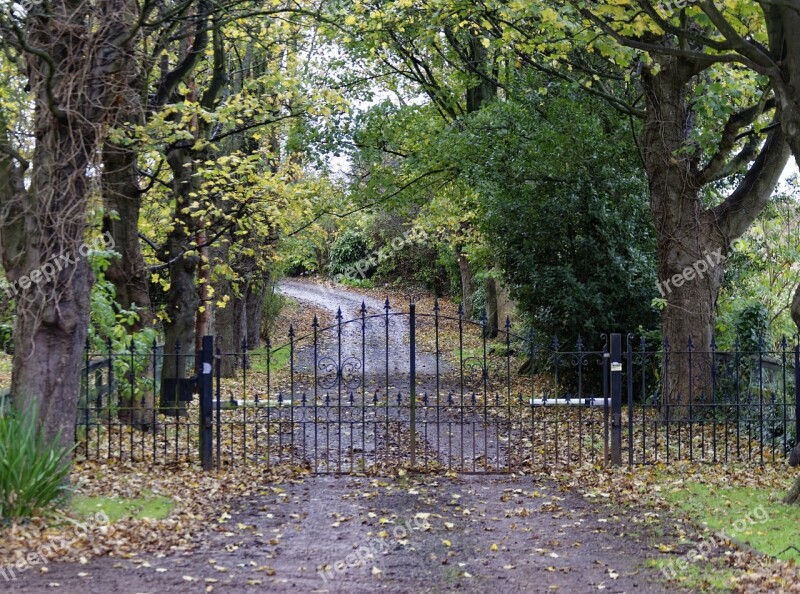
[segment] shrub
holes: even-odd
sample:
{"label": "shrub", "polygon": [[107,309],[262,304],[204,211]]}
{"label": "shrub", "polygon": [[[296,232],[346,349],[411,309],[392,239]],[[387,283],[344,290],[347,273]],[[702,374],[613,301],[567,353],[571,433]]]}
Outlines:
{"label": "shrub", "polygon": [[8,354],[13,354],[13,332],[11,324],[0,324],[0,350],[4,351]]}
{"label": "shrub", "polygon": [[330,251],[328,268],[331,275],[343,274],[350,272],[355,272],[352,267],[368,256],[368,248],[367,241],[363,233],[359,231],[351,229],[347,229],[339,235],[333,244]]}
{"label": "shrub", "polygon": [[770,329],[770,316],[767,307],[759,302],[750,302],[741,307],[736,313],[734,320],[734,330],[740,341],[740,350],[747,352],[755,352],[772,348],[772,337]]}
{"label": "shrub", "polygon": [[272,336],[279,316],[286,303],[286,297],[276,291],[274,285],[265,290],[264,301],[260,323],[260,337]]}
{"label": "shrub", "polygon": [[29,517],[37,510],[60,501],[68,494],[67,478],[69,473],[68,456],[72,450],[58,445],[58,438],[52,444],[46,440],[37,426],[35,415],[29,414],[21,416],[3,407],[0,411],[0,519],[6,520]]}

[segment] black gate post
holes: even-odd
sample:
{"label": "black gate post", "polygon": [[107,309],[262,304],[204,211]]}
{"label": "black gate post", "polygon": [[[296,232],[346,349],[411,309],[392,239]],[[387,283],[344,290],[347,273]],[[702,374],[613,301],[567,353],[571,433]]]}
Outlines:
{"label": "black gate post", "polygon": [[628,465],[633,466],[633,443],[634,429],[633,425],[634,419],[633,396],[633,344],[634,334],[628,334],[626,338],[627,350],[626,356],[627,360],[626,374],[627,392],[628,422],[627,420],[628,432]]}
{"label": "black gate post", "polygon": [[198,380],[200,396],[199,401],[200,406],[199,441],[200,458],[203,470],[208,471],[212,469],[213,414],[213,344],[214,340],[212,336],[202,336],[202,343],[200,373]]}
{"label": "black gate post", "polygon": [[795,347],[794,359],[795,369],[795,426],[796,424],[795,440],[796,444],[800,444],[800,342]]}
{"label": "black gate post", "polygon": [[622,428],[621,409],[622,405],[621,390],[622,363],[621,356],[621,334],[615,333],[611,335],[611,365],[610,369],[611,401],[611,465],[618,466],[622,464]]}
{"label": "black gate post", "polygon": [[416,465],[416,373],[415,350],[415,311],[416,305],[412,298],[410,302],[409,324],[410,344],[410,429],[410,464],[413,469]]}

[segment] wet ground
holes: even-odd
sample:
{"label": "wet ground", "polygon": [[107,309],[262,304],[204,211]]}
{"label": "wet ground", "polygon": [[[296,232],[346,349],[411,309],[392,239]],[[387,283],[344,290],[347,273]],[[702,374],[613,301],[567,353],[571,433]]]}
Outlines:
{"label": "wet ground", "polygon": [[[313,476],[298,482],[252,489],[260,494],[238,501],[232,513],[213,513],[201,546],[191,553],[171,553],[129,558],[99,558],[84,564],[50,564],[45,572],[36,567],[1,585],[15,592],[124,593],[237,592],[595,592],[666,592],[655,570],[647,567],[647,560],[663,555],[655,545],[669,538],[666,526],[652,517],[587,502],[575,494],[560,492],[554,484],[511,475],[458,475],[400,476],[399,478]],[[357,362],[348,377],[385,386],[387,344],[391,382],[407,379],[409,336],[407,317],[389,316],[388,336],[383,302],[346,290],[291,279],[280,284],[282,293],[336,314],[341,306],[343,323],[339,342],[339,324],[319,335],[317,357],[313,358],[313,343],[298,341],[298,367],[308,375],[316,366],[319,376],[332,370],[319,364],[324,357],[343,374],[346,361]],[[408,424],[402,405],[391,409],[374,408],[375,419],[307,423],[285,436],[303,444],[304,457],[315,443],[313,466],[334,469],[343,460],[362,457],[368,466],[389,451],[402,458]],[[461,407],[455,412],[436,407],[441,417],[420,417],[418,449],[441,468],[479,468],[501,461],[504,445],[497,430]],[[435,380],[436,359],[429,353],[419,353],[417,361],[421,392]],[[362,301],[364,306],[364,330],[360,322]]]}
{"label": "wet ground", "polygon": [[358,477],[314,477],[280,488],[264,487],[264,494],[241,501],[236,512],[219,516],[200,549],[188,554],[126,559],[98,559],[85,564],[51,564],[46,574],[32,570],[5,585],[20,593],[58,592],[87,593],[270,592],[596,592],[666,592],[655,571],[644,566],[647,559],[660,555],[654,544],[665,540],[660,526],[646,525],[644,517],[609,507],[602,507],[527,477],[475,475],[449,478],[442,476],[390,479]]}

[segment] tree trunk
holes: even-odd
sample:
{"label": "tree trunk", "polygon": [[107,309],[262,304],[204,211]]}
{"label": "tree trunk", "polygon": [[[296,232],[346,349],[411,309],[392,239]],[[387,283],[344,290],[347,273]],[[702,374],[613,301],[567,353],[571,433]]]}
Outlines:
{"label": "tree trunk", "polygon": [[779,68],[770,71],[770,76],[781,113],[780,123],[795,159],[796,163],[800,165],[800,37],[797,33],[800,28],[800,14],[795,6],[763,3],[761,7],[765,14],[771,56]]}
{"label": "tree trunk", "polygon": [[783,499],[783,503],[788,504],[794,504],[800,502],[800,477],[797,477],[794,483],[787,494]]}
{"label": "tree trunk", "polygon": [[[798,285],[793,298],[791,305],[791,315],[792,319],[798,328],[798,333],[800,333],[800,285]],[[797,437],[800,439],[800,436]]]}
{"label": "tree trunk", "polygon": [[218,309],[215,323],[217,340],[222,354],[220,365],[220,372],[222,377],[230,378],[235,377],[241,364],[242,334],[241,322],[242,316],[241,311],[244,307],[244,301],[239,296],[232,296],[224,308]]}
{"label": "tree trunk", "polygon": [[[689,404],[710,397],[712,385],[710,373],[711,345],[715,327],[716,306],[724,272],[721,254],[727,252],[722,246],[707,239],[713,236],[713,228],[700,222],[691,223],[698,211],[689,210],[686,221],[672,227],[669,231],[659,229],[657,251],[659,287],[664,293],[666,305],[662,313],[663,334],[670,347],[668,375],[664,379],[667,398],[663,403],[664,420],[688,418],[690,412]],[[699,205],[699,201],[685,200],[684,205]]]}
{"label": "tree trunk", "polygon": [[261,344],[261,323],[264,301],[267,284],[263,281],[251,283],[247,288],[245,308],[245,317],[243,324],[248,347],[250,349],[258,348]]}
{"label": "tree trunk", "polygon": [[[63,446],[72,446],[84,351],[89,318],[92,277],[84,244],[90,179],[87,172],[97,168],[96,157],[104,136],[104,123],[113,119],[115,94],[125,85],[116,78],[123,62],[131,58],[129,53],[131,6],[127,0],[104,0],[91,5],[77,0],[47,2],[47,10],[35,3],[30,7],[21,35],[36,52],[21,52],[27,64],[22,73],[34,97],[33,137],[36,143],[30,165],[21,155],[27,148],[11,151],[6,121],[0,121],[0,230],[0,255],[16,301],[12,387],[15,408],[22,413],[35,410],[45,439],[52,440],[58,436]],[[31,169],[28,185],[25,171]]]}
{"label": "tree trunk", "polygon": [[195,255],[186,255],[190,248],[192,223],[191,216],[182,211],[190,204],[189,195],[192,189],[193,161],[189,149],[177,148],[168,153],[168,160],[173,176],[172,187],[175,198],[175,223],[167,238],[167,250],[170,284],[166,297],[165,312],[168,317],[164,322],[165,356],[161,374],[161,409],[164,414],[185,415],[185,406],[178,401],[177,380],[187,378],[187,369],[193,369],[194,357],[195,316],[201,300],[195,285],[195,274],[200,258]]}
{"label": "tree trunk", "polygon": [[133,332],[151,327],[153,319],[145,262],[141,251],[138,234],[139,230],[138,224],[141,202],[141,191],[139,187],[137,171],[137,154],[127,147],[107,142],[103,150],[103,173],[102,177],[105,212],[102,228],[113,238],[115,249],[120,255],[112,260],[105,274],[115,287],[116,300],[122,308],[135,311],[138,315],[138,320],[128,329]]}
{"label": "tree trunk", "polygon": [[[653,58],[661,69],[655,74],[647,69],[642,77],[646,103],[646,113],[642,141],[644,162],[650,188],[650,204],[653,215],[657,241],[658,290],[666,305],[662,315],[664,338],[671,350],[663,384],[662,412],[665,420],[684,419],[690,415],[690,404],[707,396],[711,388],[710,352],[715,322],[715,308],[723,276],[723,263],[731,243],[743,233],[762,210],[779,179],[789,153],[781,131],[772,132],[742,181],[726,200],[714,208],[704,208],[700,194],[702,187],[714,180],[708,166],[700,170],[697,151],[690,151],[693,115],[689,100],[692,80],[705,66],[673,56],[658,55]],[[731,133],[735,134],[739,129],[734,126]]]}
{"label": "tree trunk", "polygon": [[456,251],[461,279],[462,293],[462,307],[465,319],[471,319],[473,314],[472,310],[473,306],[472,298],[474,293],[473,274],[471,265],[468,259],[461,249],[457,246]]}
{"label": "tree trunk", "polygon": [[[123,309],[135,311],[139,318],[127,328],[130,334],[152,327],[153,319],[146,266],[141,250],[138,236],[141,199],[137,170],[138,155],[128,147],[106,141],[103,150],[103,162],[102,185],[105,212],[103,220],[103,230],[113,239],[115,251],[120,255],[112,259],[104,275],[115,287],[116,301]],[[152,389],[143,391],[119,402],[119,419],[136,427],[146,430],[156,430],[153,426],[155,399]],[[142,373],[146,376],[154,373],[150,359]]]}
{"label": "tree trunk", "polygon": [[[798,329],[798,333],[800,333],[800,285],[798,285],[791,304],[791,316]],[[784,499],[783,502],[787,504],[797,503],[800,499],[800,477],[797,477],[793,485]],[[789,466],[795,468],[800,465],[800,435],[795,435],[795,445],[790,454],[789,461]]]}
{"label": "tree trunk", "polygon": [[485,306],[487,319],[486,326],[487,338],[497,338],[499,325],[498,314],[498,300],[497,281],[490,273],[485,282]]}

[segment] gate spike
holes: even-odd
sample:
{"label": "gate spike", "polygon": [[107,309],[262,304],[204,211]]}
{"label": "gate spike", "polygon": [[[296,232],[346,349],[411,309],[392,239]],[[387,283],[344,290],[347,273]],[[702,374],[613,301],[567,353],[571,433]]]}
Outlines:
{"label": "gate spike", "polygon": [[361,308],[361,312],[362,316],[365,315],[366,315],[366,307],[365,302],[366,301],[362,300]]}
{"label": "gate spike", "polygon": [[439,302],[438,298],[439,297],[435,298],[433,310],[437,314],[440,310]]}

